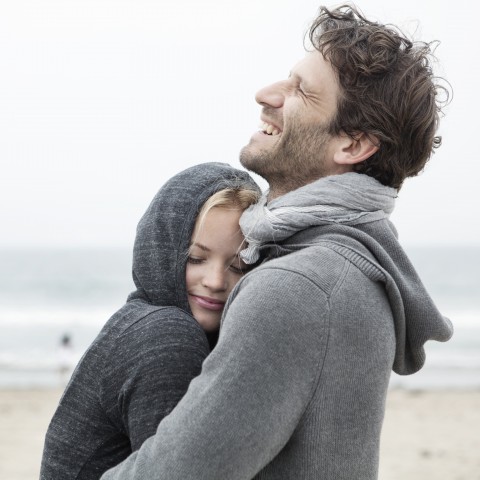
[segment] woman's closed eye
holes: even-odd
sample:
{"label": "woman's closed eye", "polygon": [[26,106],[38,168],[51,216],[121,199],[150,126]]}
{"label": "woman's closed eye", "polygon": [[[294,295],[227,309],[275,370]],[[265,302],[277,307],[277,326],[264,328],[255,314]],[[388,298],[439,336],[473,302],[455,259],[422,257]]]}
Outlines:
{"label": "woman's closed eye", "polygon": [[250,268],[246,263],[241,262],[239,258],[237,258],[229,267],[231,271],[237,274],[242,275],[248,272]]}
{"label": "woman's closed eye", "polygon": [[189,255],[187,258],[187,262],[193,264],[200,264],[204,262],[205,260],[205,259],[200,257],[196,257]]}

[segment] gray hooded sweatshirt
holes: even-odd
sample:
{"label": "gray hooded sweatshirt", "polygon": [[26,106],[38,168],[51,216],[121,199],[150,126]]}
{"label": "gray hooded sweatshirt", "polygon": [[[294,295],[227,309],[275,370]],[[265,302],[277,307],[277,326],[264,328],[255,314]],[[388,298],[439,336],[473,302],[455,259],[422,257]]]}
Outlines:
{"label": "gray hooded sweatshirt", "polygon": [[[203,363],[202,374],[193,380],[186,395],[160,425],[155,435],[125,461],[102,476],[102,480],[332,480],[375,480],[378,473],[380,435],[389,380],[392,369],[402,374],[413,373],[422,367],[425,359],[423,345],[429,338],[445,342],[452,334],[451,323],[438,312],[397,240],[395,230],[387,217],[388,211],[354,211],[354,225],[348,225],[350,216],[342,214],[343,224],[321,222],[315,226],[307,220],[324,212],[336,212],[338,205],[313,207],[293,203],[291,220],[299,225],[294,228],[287,224],[272,233],[272,241],[262,244],[268,260],[241,279],[232,292],[224,312],[218,345]],[[368,194],[385,191],[381,185],[370,187],[372,181],[352,173],[353,189],[346,183],[341,191],[333,187],[341,207],[349,211],[352,205],[372,203]],[[328,186],[330,178],[319,183],[319,196]],[[298,212],[304,211],[305,222],[298,222]],[[339,183],[350,181],[348,177],[340,176]],[[261,217],[270,223],[271,212]],[[356,184],[367,184],[362,193]],[[334,197],[326,193],[326,201]],[[282,236],[276,241],[275,232]]]}
{"label": "gray hooded sweatshirt", "polygon": [[101,474],[124,459],[156,431],[158,424],[174,407],[185,393],[191,380],[200,373],[202,363],[210,351],[209,340],[200,326],[190,314],[185,285],[185,269],[188,249],[197,213],[207,198],[219,190],[240,185],[259,190],[250,176],[225,164],[209,163],[192,167],[175,176],[163,186],[155,197],[138,225],[133,256],[133,277],[137,289],[129,297],[126,304],[111,317],[79,363],[62,397],[46,434],[41,470],[41,480],[98,480]]}

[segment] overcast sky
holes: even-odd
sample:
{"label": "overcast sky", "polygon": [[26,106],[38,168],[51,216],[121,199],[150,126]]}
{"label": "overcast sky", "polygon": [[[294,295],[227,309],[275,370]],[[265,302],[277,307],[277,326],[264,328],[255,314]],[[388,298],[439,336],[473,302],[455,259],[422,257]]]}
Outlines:
{"label": "overcast sky", "polygon": [[[177,171],[199,162],[222,161],[238,166],[238,152],[258,127],[260,109],[253,96],[260,87],[286,77],[291,67],[303,56],[303,34],[321,3],[310,0],[183,0],[0,0],[0,226],[0,246],[24,247],[131,246],[139,218],[162,183]],[[477,196],[480,158],[477,151],[480,65],[477,48],[467,41],[477,34],[480,9],[478,3],[406,0],[391,3],[380,0],[356,2],[368,17],[399,25],[424,40],[440,39],[438,74],[449,79],[455,95],[441,126],[444,143],[421,176],[405,182],[392,217],[404,244],[480,244],[480,227]]]}

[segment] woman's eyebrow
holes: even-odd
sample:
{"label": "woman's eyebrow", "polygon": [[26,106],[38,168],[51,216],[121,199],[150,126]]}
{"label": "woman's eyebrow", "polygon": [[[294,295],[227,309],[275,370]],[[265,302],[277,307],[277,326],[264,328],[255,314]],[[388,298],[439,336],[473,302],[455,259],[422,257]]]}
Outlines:
{"label": "woman's eyebrow", "polygon": [[195,246],[199,248],[204,251],[209,252],[211,251],[208,247],[202,244],[195,242],[191,244],[191,246]]}

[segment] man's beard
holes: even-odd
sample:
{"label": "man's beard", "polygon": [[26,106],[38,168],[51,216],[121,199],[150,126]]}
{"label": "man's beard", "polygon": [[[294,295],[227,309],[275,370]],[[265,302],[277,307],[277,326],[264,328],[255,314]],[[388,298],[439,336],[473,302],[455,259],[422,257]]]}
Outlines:
{"label": "man's beard", "polygon": [[277,196],[289,192],[329,174],[326,158],[328,142],[331,138],[328,126],[323,123],[312,125],[303,125],[295,121],[290,128],[283,132],[278,142],[269,148],[261,148],[254,144],[243,147],[240,153],[240,163],[247,169],[261,176],[269,183],[270,191],[275,191]]}

